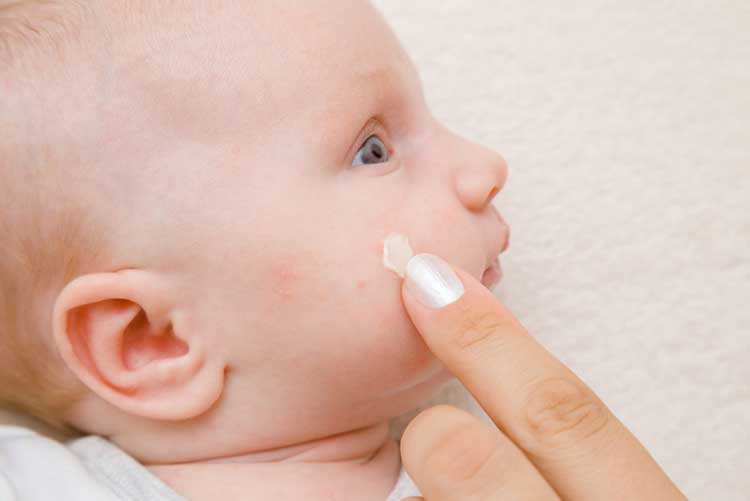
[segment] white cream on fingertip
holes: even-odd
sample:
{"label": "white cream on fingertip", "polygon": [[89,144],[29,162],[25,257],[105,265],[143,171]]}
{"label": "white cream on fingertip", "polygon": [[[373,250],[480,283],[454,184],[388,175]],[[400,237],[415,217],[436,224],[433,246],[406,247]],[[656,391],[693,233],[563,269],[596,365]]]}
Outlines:
{"label": "white cream on fingertip", "polygon": [[392,233],[387,236],[384,242],[383,257],[383,263],[386,268],[398,274],[401,278],[405,278],[405,272],[407,264],[414,254],[412,249],[406,236],[398,233]]}

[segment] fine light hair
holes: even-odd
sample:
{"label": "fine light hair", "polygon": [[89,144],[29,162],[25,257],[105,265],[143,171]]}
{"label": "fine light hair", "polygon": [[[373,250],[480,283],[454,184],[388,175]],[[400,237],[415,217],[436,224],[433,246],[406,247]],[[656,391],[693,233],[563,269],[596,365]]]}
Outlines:
{"label": "fine light hair", "polygon": [[47,121],[49,103],[56,100],[54,84],[49,83],[49,73],[63,67],[81,45],[80,29],[89,9],[87,2],[71,0],[51,1],[38,0],[18,1],[0,0],[0,407],[31,414],[59,431],[77,433],[60,415],[89,391],[65,365],[52,342],[51,312],[55,297],[70,280],[91,270],[98,257],[104,252],[105,244],[93,208],[77,198],[68,187],[75,183],[79,168],[71,163],[71,148],[58,144],[58,138],[65,135],[48,132],[71,125],[59,121],[59,112]]}

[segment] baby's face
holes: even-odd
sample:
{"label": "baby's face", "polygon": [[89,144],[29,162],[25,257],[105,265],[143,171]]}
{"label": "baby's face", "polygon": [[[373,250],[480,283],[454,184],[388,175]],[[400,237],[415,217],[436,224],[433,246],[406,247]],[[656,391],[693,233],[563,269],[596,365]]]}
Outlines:
{"label": "baby's face", "polygon": [[433,394],[449,378],[409,321],[400,296],[401,279],[383,266],[383,241],[390,232],[408,235],[414,252],[433,252],[479,277],[500,251],[508,230],[490,203],[505,182],[508,168],[500,155],[452,133],[435,120],[425,102],[417,72],[378,11],[364,0],[318,0],[301,2],[238,2],[209,14],[184,14],[188,28],[175,29],[165,50],[132,49],[133,57],[121,67],[128,80],[119,82],[149,108],[130,107],[140,120],[122,124],[138,142],[122,149],[124,160],[144,167],[151,178],[135,202],[163,225],[163,245],[177,249],[168,268],[180,273],[184,307],[190,311],[193,329],[207,334],[211,351],[223,357],[229,368],[223,399],[222,426],[268,441],[282,433],[304,437],[363,426],[403,413]]}

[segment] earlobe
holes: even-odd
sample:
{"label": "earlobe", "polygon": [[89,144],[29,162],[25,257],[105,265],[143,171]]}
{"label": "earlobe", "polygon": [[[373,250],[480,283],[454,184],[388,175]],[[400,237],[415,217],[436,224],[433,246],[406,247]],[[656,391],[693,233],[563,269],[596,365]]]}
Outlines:
{"label": "earlobe", "polygon": [[175,295],[161,277],[152,272],[128,269],[116,272],[91,274],[76,278],[65,287],[56,300],[53,312],[53,338],[61,356],[71,371],[98,396],[129,414],[155,419],[182,420],[197,416],[208,410],[220,396],[224,385],[224,364],[210,351],[203,332],[195,332],[177,308]]}

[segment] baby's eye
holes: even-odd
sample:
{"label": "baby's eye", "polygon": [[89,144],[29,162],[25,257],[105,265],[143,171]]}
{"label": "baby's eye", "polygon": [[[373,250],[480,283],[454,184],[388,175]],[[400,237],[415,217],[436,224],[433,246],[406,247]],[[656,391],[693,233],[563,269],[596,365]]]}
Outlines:
{"label": "baby's eye", "polygon": [[363,145],[358,151],[353,161],[353,165],[362,165],[368,163],[383,163],[388,161],[388,150],[384,143],[374,134],[367,139]]}

